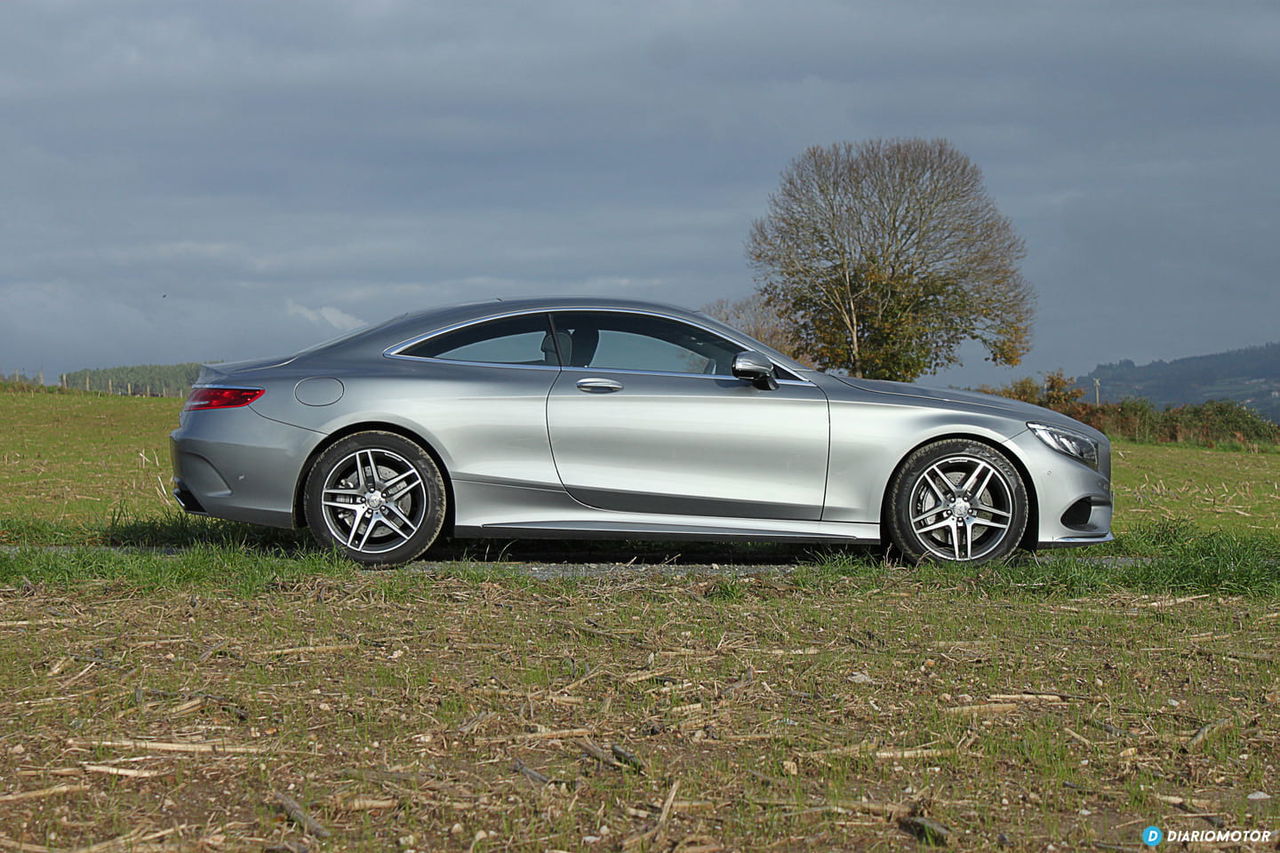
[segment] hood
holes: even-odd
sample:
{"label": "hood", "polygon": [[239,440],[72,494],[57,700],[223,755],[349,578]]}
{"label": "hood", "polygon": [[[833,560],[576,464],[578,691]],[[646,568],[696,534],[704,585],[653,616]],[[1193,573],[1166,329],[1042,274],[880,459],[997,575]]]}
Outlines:
{"label": "hood", "polygon": [[1056,411],[1014,399],[978,392],[950,389],[931,388],[908,383],[838,376],[840,380],[851,387],[864,391],[932,402],[945,402],[968,407],[979,408],[1028,421],[1036,421],[1051,425],[1057,425],[1093,436],[1102,436],[1092,428]]}

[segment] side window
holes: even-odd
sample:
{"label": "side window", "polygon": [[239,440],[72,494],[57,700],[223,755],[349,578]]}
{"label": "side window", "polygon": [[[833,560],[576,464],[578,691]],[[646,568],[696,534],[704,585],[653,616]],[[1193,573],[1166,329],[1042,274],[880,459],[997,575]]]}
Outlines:
{"label": "side window", "polygon": [[673,320],[640,314],[604,312],[560,312],[552,316],[568,366],[711,375],[731,375],[733,358],[743,348],[710,332]]}
{"label": "side window", "polygon": [[401,355],[436,358],[446,360],[506,364],[559,366],[557,353],[547,314],[529,314],[483,322],[435,336],[401,351]]}

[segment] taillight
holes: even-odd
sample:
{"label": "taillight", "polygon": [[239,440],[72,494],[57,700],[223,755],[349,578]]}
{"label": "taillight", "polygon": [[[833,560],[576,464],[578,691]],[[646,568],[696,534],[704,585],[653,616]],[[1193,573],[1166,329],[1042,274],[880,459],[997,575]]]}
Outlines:
{"label": "taillight", "polygon": [[187,400],[185,407],[185,411],[233,408],[246,406],[258,399],[264,394],[264,389],[248,388],[197,387],[193,389]]}

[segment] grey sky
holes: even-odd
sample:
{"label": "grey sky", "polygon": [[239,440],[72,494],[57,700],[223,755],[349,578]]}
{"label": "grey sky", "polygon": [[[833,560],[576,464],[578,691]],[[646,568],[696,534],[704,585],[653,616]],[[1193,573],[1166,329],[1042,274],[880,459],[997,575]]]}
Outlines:
{"label": "grey sky", "polygon": [[789,159],[811,144],[885,136],[945,136],[983,167],[991,193],[1029,243],[1025,271],[1040,297],[1034,349],[1020,368],[998,372],[973,359],[937,380],[966,385],[1061,367],[1081,374],[1101,360],[1170,358],[1280,339],[1279,289],[1280,7],[1274,3],[800,2],[332,2],[41,2],[0,4],[0,369],[57,372],[117,364],[239,358],[293,351],[355,320],[374,321],[411,308],[486,296],[572,293],[633,296],[693,306],[753,289],[742,241]]}

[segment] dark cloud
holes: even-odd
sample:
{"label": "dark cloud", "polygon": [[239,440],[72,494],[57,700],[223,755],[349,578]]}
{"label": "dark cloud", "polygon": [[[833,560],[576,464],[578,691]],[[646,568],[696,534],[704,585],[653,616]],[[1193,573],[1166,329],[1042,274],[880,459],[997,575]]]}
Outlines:
{"label": "dark cloud", "polygon": [[296,349],[354,318],[373,321],[407,308],[484,295],[579,293],[644,296],[691,305],[751,290],[741,242],[787,161],[806,145],[877,136],[946,136],[983,166],[992,193],[1029,243],[1026,271],[1040,295],[1035,350],[1017,372],[969,366],[940,377],[960,384],[1061,367],[1080,373],[1105,360],[1166,358],[1277,339],[1277,178],[1280,9],[1271,4],[1111,3],[1031,4],[725,2],[461,4],[352,1],[323,3],[11,2],[0,7],[0,367],[58,371],[109,364],[223,358]]}

